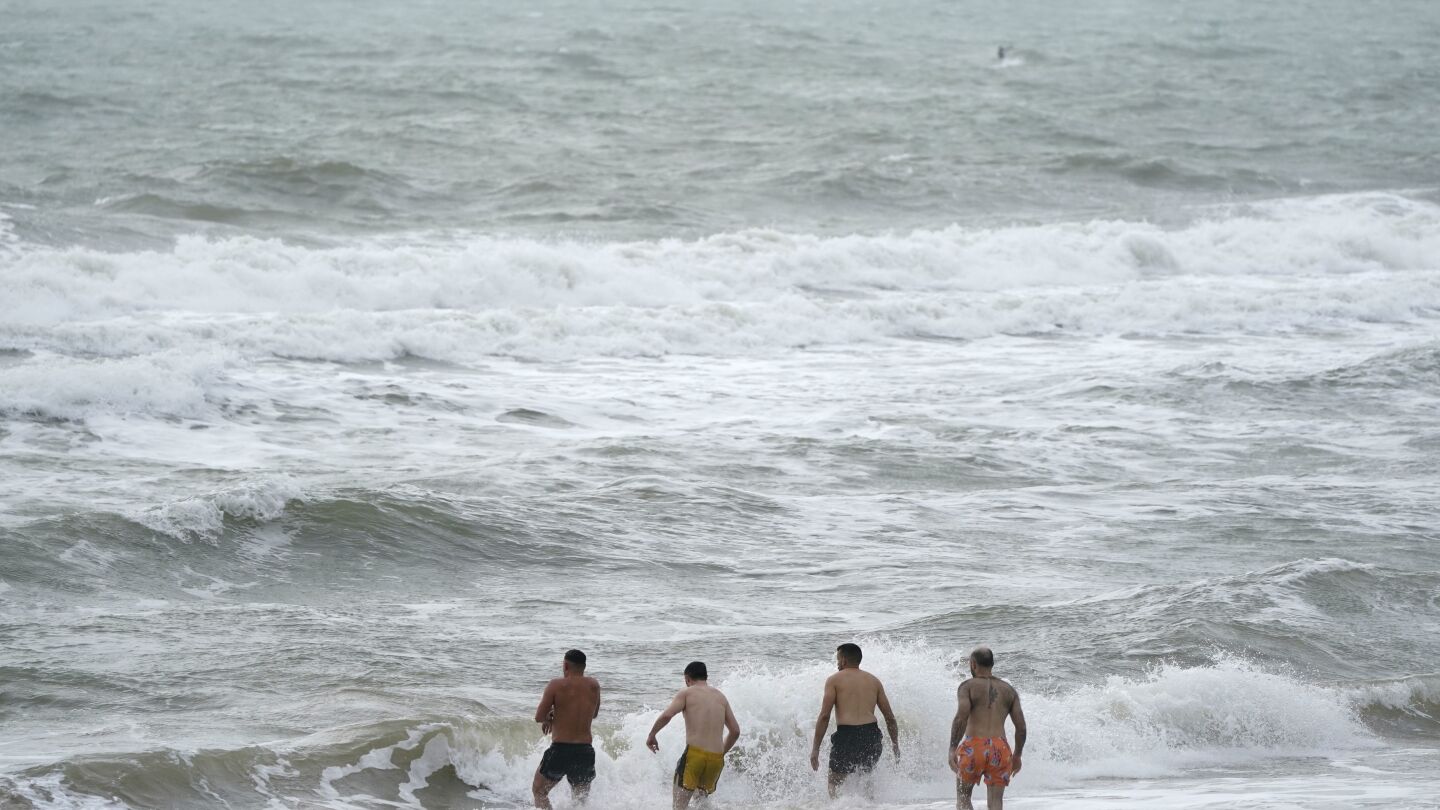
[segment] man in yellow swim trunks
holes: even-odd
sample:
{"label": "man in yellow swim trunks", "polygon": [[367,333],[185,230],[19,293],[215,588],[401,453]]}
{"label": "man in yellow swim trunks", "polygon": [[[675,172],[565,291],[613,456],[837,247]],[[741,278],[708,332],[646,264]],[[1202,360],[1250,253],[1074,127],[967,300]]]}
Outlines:
{"label": "man in yellow swim trunks", "polygon": [[656,735],[675,715],[683,713],[686,729],[687,747],[677,763],[673,795],[673,810],[682,810],[688,806],[697,789],[708,795],[714,793],[724,762],[724,756],[736,743],[740,734],[740,727],[726,697],[708,684],[708,672],[705,663],[696,661],[687,665],[684,671],[685,688],[678,692],[668,707],[659,715],[648,736],[647,747],[658,754],[659,746]]}

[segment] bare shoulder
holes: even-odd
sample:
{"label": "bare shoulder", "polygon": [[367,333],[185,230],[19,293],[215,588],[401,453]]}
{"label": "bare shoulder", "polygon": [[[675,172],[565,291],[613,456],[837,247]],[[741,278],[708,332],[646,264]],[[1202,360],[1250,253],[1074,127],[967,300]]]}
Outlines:
{"label": "bare shoulder", "polygon": [[867,671],[865,673],[871,685],[878,689],[883,689],[883,682],[876,676],[874,674]]}
{"label": "bare shoulder", "polygon": [[1019,703],[1019,695],[1017,690],[1008,682],[998,678],[991,678],[998,694],[998,698],[1002,705],[1012,707]]}
{"label": "bare shoulder", "polygon": [[547,690],[558,689],[564,682],[564,677],[550,679],[546,687]]}
{"label": "bare shoulder", "polygon": [[587,686],[593,690],[598,691],[600,688],[600,684],[598,680],[592,677],[586,676],[585,680]]}
{"label": "bare shoulder", "polygon": [[987,699],[994,686],[994,679],[972,678],[963,682],[960,687],[960,693],[977,705]]}

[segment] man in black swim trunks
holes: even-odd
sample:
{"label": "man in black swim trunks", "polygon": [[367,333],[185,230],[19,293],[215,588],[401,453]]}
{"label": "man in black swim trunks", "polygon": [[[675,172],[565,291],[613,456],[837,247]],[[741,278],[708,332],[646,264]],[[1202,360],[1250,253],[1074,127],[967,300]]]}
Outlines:
{"label": "man in black swim trunks", "polygon": [[586,657],[583,652],[573,649],[565,653],[562,668],[563,676],[552,680],[547,684],[536,712],[535,721],[541,724],[542,733],[552,735],[552,744],[543,756],[532,783],[534,805],[539,808],[550,808],[549,794],[562,778],[568,780],[575,800],[584,802],[595,777],[595,754],[592,742],[591,723],[598,714],[600,703],[600,687],[597,680],[585,675]]}
{"label": "man in black swim trunks", "polygon": [[835,798],[839,787],[850,774],[857,772],[867,773],[872,770],[883,752],[883,740],[874,714],[877,707],[884,717],[895,758],[899,758],[898,725],[880,679],[859,668],[863,653],[858,645],[848,643],[838,646],[836,658],[839,671],[827,679],[820,713],[816,726],[811,755],[811,767],[817,771],[819,767],[819,750],[833,710],[836,720],[836,730],[831,739],[828,788],[831,799]]}

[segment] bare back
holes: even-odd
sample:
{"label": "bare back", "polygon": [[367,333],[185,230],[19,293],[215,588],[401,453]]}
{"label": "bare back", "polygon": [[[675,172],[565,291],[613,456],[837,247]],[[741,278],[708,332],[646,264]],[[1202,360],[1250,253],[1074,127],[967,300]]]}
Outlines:
{"label": "bare back", "polygon": [[964,736],[984,738],[1005,737],[1005,723],[1018,702],[1018,693],[1009,683],[992,676],[976,676],[962,683],[959,688],[959,700],[964,701],[968,698],[970,708]]}
{"label": "bare back", "polygon": [[868,672],[855,668],[847,668],[831,676],[827,682],[827,688],[833,687],[835,699],[835,715],[837,725],[866,725],[876,722],[875,711],[883,696],[883,687],[879,679]]}
{"label": "bare back", "polygon": [[685,721],[687,744],[706,751],[723,752],[723,733],[727,724],[727,719],[731,714],[729,703],[723,693],[703,682],[699,682],[682,690],[676,699],[684,699],[683,717]]}
{"label": "bare back", "polygon": [[600,685],[593,677],[572,675],[552,680],[547,686],[537,715],[543,717],[549,710],[553,710],[552,741],[558,743],[592,743],[591,723],[598,714],[600,703]]}

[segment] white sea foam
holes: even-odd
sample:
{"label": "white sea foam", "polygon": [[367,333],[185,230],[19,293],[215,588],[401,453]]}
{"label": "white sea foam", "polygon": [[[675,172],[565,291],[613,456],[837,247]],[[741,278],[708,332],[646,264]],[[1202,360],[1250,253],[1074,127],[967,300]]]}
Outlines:
{"label": "white sea foam", "polygon": [[[1167,665],[1157,668],[1141,679],[1111,677],[1103,684],[1057,698],[1045,697],[1031,701],[1028,711],[1047,716],[1053,732],[1037,738],[1036,755],[1065,780],[1100,776],[1143,777],[1170,774],[1192,765],[1233,763],[1253,758],[1339,750],[1369,741],[1371,736],[1357,720],[1352,703],[1345,693],[1304,683],[1289,675],[1266,672],[1237,659],[1221,659],[1208,668],[1187,668]],[[1237,693],[1248,696],[1243,704],[1234,701]]]}
{"label": "white sea foam", "polygon": [[13,218],[0,210],[0,255],[18,252],[20,241],[14,230]]}
{"label": "white sea foam", "polygon": [[[1235,774],[1294,756],[1333,762],[1335,771],[1309,777],[1318,794],[1341,790],[1357,755],[1372,756],[1377,744],[1355,718],[1357,693],[1317,686],[1287,674],[1265,671],[1237,659],[1223,658],[1203,667],[1162,666],[1136,678],[1113,677],[1093,686],[1051,692],[1030,688],[1022,681],[1030,738],[1023,769],[1007,797],[1018,806],[1056,796],[1098,798],[1090,784],[1106,785],[1100,793],[1113,796],[1114,780],[1165,778],[1151,786],[1160,792],[1219,766]],[[392,803],[413,805],[432,779],[449,766],[481,801],[523,804],[545,743],[517,724],[489,716],[468,722],[422,722],[355,756],[354,761],[325,764],[312,791],[323,806],[343,808]],[[729,807],[825,807],[823,776],[809,770],[808,750],[819,686],[833,669],[820,664],[794,667],[745,666],[712,676],[734,704],[744,734],[729,760],[715,800]],[[843,796],[840,807],[915,807],[953,796],[953,778],[944,766],[959,656],[918,644],[866,639],[866,666],[882,678],[900,719],[902,756],[897,763],[887,752],[873,779],[874,800]],[[678,726],[660,733],[661,754],[652,754],[642,745],[659,704],[602,721],[597,744],[597,778],[591,804],[604,807],[667,808],[669,774],[684,742]],[[19,792],[44,807],[95,806],[57,786],[27,779]],[[290,766],[256,766],[254,780],[259,794],[273,797],[269,778],[282,774],[291,787],[301,771]],[[308,742],[276,752],[280,763],[307,756]],[[315,751],[332,751],[336,732],[315,736]],[[391,772],[387,778],[352,782],[346,779],[363,772]],[[558,807],[574,806],[562,785],[553,794]],[[364,793],[383,783],[394,785],[391,796]],[[1258,787],[1274,779],[1268,775],[1254,782]],[[1144,807],[1144,794],[1130,803]]]}
{"label": "white sea foam", "polygon": [[0,413],[77,420],[98,412],[123,414],[140,413],[187,417],[199,416],[209,411],[208,390],[220,378],[229,359],[225,354],[194,345],[189,352],[170,350],[140,356],[89,359],[38,354],[26,363],[0,368]]}
{"label": "white sea foam", "polygon": [[[494,354],[539,359],[564,359],[588,356],[656,356],[668,354],[741,354],[824,344],[849,344],[915,336],[978,339],[1000,334],[1098,334],[1273,333],[1312,329],[1342,329],[1365,323],[1418,321],[1440,310],[1440,273],[1370,273],[1335,279],[1183,279],[1076,288],[1071,287],[961,294],[876,294],[860,300],[824,300],[791,291],[762,302],[716,302],[674,307],[593,306],[479,311],[427,310],[207,317],[183,315],[49,327],[0,329],[5,347],[63,353],[141,353],[157,349],[180,352],[218,343],[239,354],[347,362],[389,359],[409,355],[465,364]],[[149,394],[121,394],[121,401],[154,397],[170,413],[187,413],[162,385]],[[74,411],[73,403],[51,409],[41,400],[32,406],[41,411]],[[186,385],[181,398],[196,405],[198,387]],[[94,385],[93,375],[81,371],[79,386]]]}
{"label": "white sea foam", "polygon": [[352,765],[326,767],[322,773],[319,791],[322,796],[333,799],[341,799],[342,795],[334,783],[350,775],[369,769],[388,769],[394,767],[392,760],[393,754],[398,751],[406,751],[414,749],[429,732],[434,730],[435,726],[424,726],[411,731],[405,740],[391,745],[369,751]]}
{"label": "white sea foam", "polygon": [[213,538],[222,533],[226,517],[263,523],[279,518],[290,503],[304,499],[305,493],[298,483],[288,476],[276,475],[200,496],[186,498],[136,512],[134,519],[153,530],[184,540]]}
{"label": "white sea foam", "polygon": [[[1183,774],[1187,768],[1242,764],[1303,754],[1327,754],[1368,748],[1373,744],[1346,693],[1306,683],[1290,675],[1268,672],[1236,659],[1220,659],[1207,667],[1162,666],[1139,678],[1112,678],[1098,685],[1051,694],[1022,687],[1031,734],[1023,773],[1014,784],[1016,796],[1062,785],[1073,787],[1091,778],[1139,778]],[[808,752],[819,686],[832,668],[818,664],[797,668],[749,667],[713,676],[732,701],[744,732],[721,784],[720,799],[737,806],[791,806],[821,797],[823,781],[808,768]],[[951,794],[954,785],[943,758],[953,708],[956,656],[919,645],[872,641],[866,644],[866,666],[883,678],[902,725],[902,759],[897,763],[887,754],[874,779],[880,803],[926,801]],[[625,715],[601,742],[595,798],[611,806],[660,807],[667,803],[666,779],[684,739],[675,729],[661,733],[662,753],[653,756],[642,744],[659,706]],[[408,774],[406,789],[418,789],[418,777],[451,763],[463,780],[502,798],[523,799],[543,747],[539,744],[519,758],[508,752],[506,742],[469,727],[448,730],[448,739],[430,739]],[[364,758],[370,768],[396,748],[387,745],[383,757]],[[417,748],[422,739],[414,734],[401,747]],[[1240,705],[1233,698],[1238,693],[1249,697]]]}
{"label": "white sea foam", "polygon": [[[9,293],[0,305],[0,348],[112,357],[172,351],[186,355],[217,346],[242,354],[351,362],[414,355],[460,363],[495,354],[552,360],[597,355],[729,354],[917,336],[973,339],[1012,333],[1222,333],[1344,328],[1358,323],[1415,321],[1440,312],[1440,218],[1440,207],[1401,198],[1372,195],[1273,204],[1170,230],[1143,223],[1109,222],[986,230],[956,228],[898,236],[824,238],[753,231],[700,240],[618,244],[548,243],[480,238],[455,246],[300,248],[273,241],[182,239],[172,253],[109,254],[85,250],[33,250],[4,263]],[[204,403],[204,371],[178,368],[173,360],[158,360],[155,371],[89,362],[37,372],[12,371],[0,408],[69,416],[98,401],[111,408],[191,414]]]}
{"label": "white sea foam", "polygon": [[1440,206],[1386,195],[1353,195],[1217,212],[1186,227],[1168,229],[1142,222],[1109,221],[995,229],[954,228],[894,235],[825,238],[752,230],[698,240],[600,244],[473,238],[452,246],[302,248],[253,237],[216,241],[184,237],[171,252],[107,253],[82,249],[35,249],[5,263],[9,292],[0,311],[0,321],[12,324],[56,324],[155,312],[240,313],[429,310],[486,311],[500,309],[614,306],[643,308],[695,306],[710,302],[762,302],[795,292],[992,291],[1055,285],[1108,285],[1170,275],[1211,276],[1309,275],[1385,270],[1436,270],[1440,248]]}
{"label": "white sea foam", "polygon": [[1378,706],[1418,716],[1423,715],[1432,719],[1440,719],[1424,713],[1424,707],[1440,707],[1440,673],[1381,681],[1351,690],[1350,695],[1359,706]]}
{"label": "white sea foam", "polygon": [[[15,780],[0,780],[0,788],[7,788],[11,795],[23,803],[16,806],[42,808],[49,810],[127,810],[126,804],[117,799],[91,795],[72,791],[67,784],[63,774],[57,772],[38,777]],[[9,798],[1,793],[0,798]]]}

